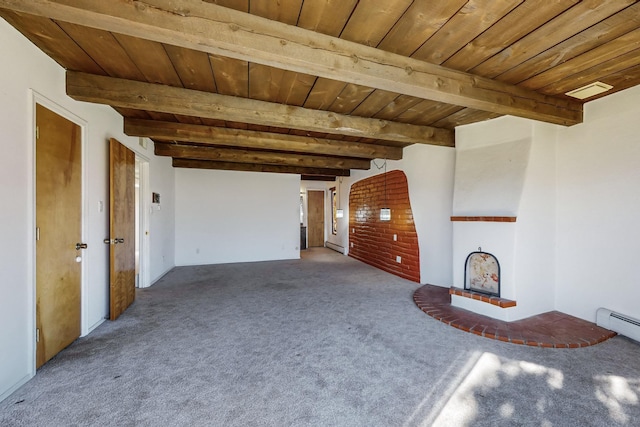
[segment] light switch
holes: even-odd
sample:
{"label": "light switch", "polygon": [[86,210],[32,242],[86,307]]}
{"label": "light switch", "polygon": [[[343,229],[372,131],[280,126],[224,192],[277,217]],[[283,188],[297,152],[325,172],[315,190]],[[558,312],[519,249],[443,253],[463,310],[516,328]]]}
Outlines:
{"label": "light switch", "polygon": [[396,256],[396,261],[397,263],[401,263],[401,256]]}

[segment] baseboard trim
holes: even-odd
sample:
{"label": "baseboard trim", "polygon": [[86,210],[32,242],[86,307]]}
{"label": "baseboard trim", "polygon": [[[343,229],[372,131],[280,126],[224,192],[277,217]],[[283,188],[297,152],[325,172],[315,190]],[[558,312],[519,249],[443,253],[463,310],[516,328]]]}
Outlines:
{"label": "baseboard trim", "polygon": [[106,318],[103,318],[101,319],[88,328],[88,332],[86,334],[82,335],[83,337],[88,335],[103,323],[105,322]]}
{"label": "baseboard trim", "polygon": [[345,249],[344,247],[334,243],[327,241],[325,243],[325,247],[326,247],[333,250],[338,252],[344,255],[345,253]]}
{"label": "baseboard trim", "polygon": [[174,268],[176,267],[174,266],[171,267],[159,275],[159,276],[152,280],[149,286],[149,287],[152,286],[159,281]]}
{"label": "baseboard trim", "polygon": [[4,401],[6,399],[36,375],[34,374],[28,374],[22,378],[16,383],[8,389],[1,394],[0,395],[0,402]]}

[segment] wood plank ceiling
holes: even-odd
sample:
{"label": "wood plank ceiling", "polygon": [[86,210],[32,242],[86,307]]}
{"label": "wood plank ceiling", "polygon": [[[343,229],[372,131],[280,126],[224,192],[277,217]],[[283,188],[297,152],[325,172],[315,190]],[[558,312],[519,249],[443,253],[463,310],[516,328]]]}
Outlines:
{"label": "wood plank ceiling", "polygon": [[[67,70],[67,94],[75,99],[111,105],[123,116],[126,134],[152,138],[157,155],[171,156],[176,167],[291,173],[328,179],[348,175],[350,169],[368,169],[372,158],[401,159],[403,147],[417,143],[454,146],[454,127],[509,114],[570,126],[582,121],[582,103],[640,84],[640,3],[630,0],[104,0],[0,0],[0,16]],[[563,94],[597,80],[613,86],[611,91],[580,101]]]}

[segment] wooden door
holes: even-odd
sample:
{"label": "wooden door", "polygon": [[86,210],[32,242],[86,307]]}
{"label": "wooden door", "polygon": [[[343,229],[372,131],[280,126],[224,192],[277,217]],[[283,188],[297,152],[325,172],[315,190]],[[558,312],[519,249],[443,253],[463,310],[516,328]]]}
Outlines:
{"label": "wooden door", "polygon": [[316,191],[311,190],[307,191],[308,197],[308,247],[320,247],[324,246],[324,191]]}
{"label": "wooden door", "polygon": [[110,243],[110,319],[115,320],[132,304],[135,298],[135,153],[114,139],[110,139],[110,236],[106,243]]}
{"label": "wooden door", "polygon": [[41,366],[80,336],[81,324],[81,262],[82,250],[76,248],[76,244],[81,243],[81,222],[82,218],[81,189],[81,130],[79,126],[38,104],[36,108],[36,326],[36,368]]}

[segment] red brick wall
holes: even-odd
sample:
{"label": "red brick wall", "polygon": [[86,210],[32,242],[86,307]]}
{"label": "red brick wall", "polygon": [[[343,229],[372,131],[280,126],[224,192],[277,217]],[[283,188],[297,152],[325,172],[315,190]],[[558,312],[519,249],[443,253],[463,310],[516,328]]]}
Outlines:
{"label": "red brick wall", "polygon": [[[357,182],[352,185],[349,196],[349,256],[393,274],[420,283],[419,246],[409,198],[407,179],[404,172],[396,170],[386,173],[386,206],[385,201],[385,174],[377,175]],[[382,207],[389,207],[391,211],[391,221],[379,221],[379,212]],[[402,258],[400,264],[395,260],[398,255]],[[397,234],[397,242],[392,238]]]}

